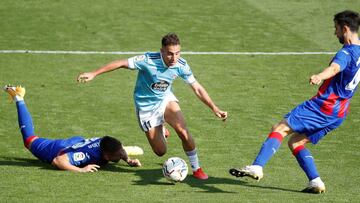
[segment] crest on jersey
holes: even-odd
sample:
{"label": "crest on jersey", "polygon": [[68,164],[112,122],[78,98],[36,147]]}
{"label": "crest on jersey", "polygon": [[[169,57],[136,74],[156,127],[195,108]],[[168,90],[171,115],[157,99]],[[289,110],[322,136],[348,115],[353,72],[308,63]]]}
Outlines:
{"label": "crest on jersey", "polygon": [[81,161],[85,159],[85,154],[82,152],[77,152],[73,154],[73,157],[74,161]]}
{"label": "crest on jersey", "polygon": [[134,59],[134,61],[143,61],[145,59],[145,55],[138,55],[140,56],[135,56]]}
{"label": "crest on jersey", "polygon": [[151,87],[153,90],[165,92],[169,86],[170,85],[167,81],[163,81],[162,79],[162,81],[155,83],[152,84]]}

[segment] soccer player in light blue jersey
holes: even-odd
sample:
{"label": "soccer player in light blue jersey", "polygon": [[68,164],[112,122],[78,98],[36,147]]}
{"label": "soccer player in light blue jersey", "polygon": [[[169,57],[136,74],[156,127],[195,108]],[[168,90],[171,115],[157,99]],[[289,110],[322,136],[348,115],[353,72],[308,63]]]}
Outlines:
{"label": "soccer player in light blue jersey", "polygon": [[105,136],[100,138],[94,138],[86,139],[80,136],[74,136],[67,139],[49,139],[40,137],[35,134],[35,132],[31,116],[24,101],[25,91],[25,87],[5,86],[4,90],[10,95],[12,99],[16,101],[16,105],[18,114],[18,120],[25,147],[36,157],[42,161],[51,164],[60,169],[78,172],[95,172],[102,166],[110,162],[118,162],[122,160],[126,161],[130,166],[141,166],[139,159],[130,159],[127,154],[120,141],[115,138],[109,136]]}
{"label": "soccer player in light blue jersey", "polygon": [[216,116],[226,121],[227,116],[227,112],[221,110],[217,107],[201,84],[195,78],[186,60],[180,57],[180,41],[176,34],[170,33],[162,37],[162,47],[160,52],[146,53],[142,55],[120,60],[114,61],[92,72],[83,73],[78,76],[78,81],[82,82],[86,82],[90,81],[100,74],[121,68],[133,70],[137,70],[138,74],[134,92],[134,97],[138,121],[142,130],[144,131],[153,150],[158,156],[162,156],[166,153],[167,149],[166,141],[164,137],[163,126],[166,121],[174,129],[182,141],[183,148],[189,159],[194,177],[200,179],[208,179],[207,175],[200,166],[194,140],[187,127],[177,99],[172,91],[172,83],[178,77],[182,78],[192,89],[198,98],[212,110]]}
{"label": "soccer player in light blue jersey", "polygon": [[351,99],[355,92],[360,81],[360,42],[358,33],[360,22],[360,17],[357,12],[349,11],[344,11],[334,15],[335,33],[340,43],[344,45],[336,54],[331,61],[329,66],[320,73],[310,77],[310,84],[317,85],[324,81],[320,87],[317,94],[309,100],[299,105],[290,112],[284,116],[284,120],[273,126],[272,130],[268,137],[263,144],[256,158],[252,164],[241,169],[230,169],[231,174],[238,177],[247,176],[259,180],[263,177],[263,168],[280,146],[282,141],[285,136],[291,135],[288,141],[288,145],[300,166],[303,170],[308,178],[309,182],[308,186],[302,192],[321,193],[325,192],[325,185],[321,179],[315,165],[314,159],[310,152],[304,145],[310,143],[316,144],[329,132],[340,126],[347,116]]}

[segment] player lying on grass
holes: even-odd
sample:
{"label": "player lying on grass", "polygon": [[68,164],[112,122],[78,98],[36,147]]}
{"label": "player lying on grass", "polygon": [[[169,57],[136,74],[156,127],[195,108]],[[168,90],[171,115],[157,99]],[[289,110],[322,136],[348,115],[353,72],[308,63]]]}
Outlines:
{"label": "player lying on grass", "polygon": [[101,138],[97,138],[85,139],[79,136],[75,136],[67,139],[59,139],[53,140],[39,137],[35,134],[31,116],[24,101],[25,89],[24,87],[5,86],[4,89],[16,102],[19,126],[22,134],[25,147],[36,157],[42,161],[49,163],[60,169],[79,172],[96,172],[100,166],[108,163],[109,162],[118,162],[123,159],[128,165],[137,167],[142,165],[138,159],[130,159],[128,155],[119,140],[109,136],[105,136]]}
{"label": "player lying on grass", "polygon": [[97,75],[121,68],[133,70],[138,70],[138,75],[135,88],[134,95],[137,117],[141,128],[147,137],[148,141],[156,155],[163,156],[167,150],[167,146],[163,131],[163,125],[166,122],[175,130],[182,142],[183,149],[188,157],[190,162],[194,177],[200,179],[208,179],[207,175],[202,169],[199,164],[195,142],[187,127],[177,99],[172,91],[172,84],[177,77],[181,77],[192,89],[198,98],[212,110],[215,115],[223,120],[227,119],[227,112],[221,110],[217,107],[201,84],[195,78],[188,64],[184,59],[180,57],[180,41],[176,34],[170,33],[162,37],[162,47],[160,52],[146,53],[143,55],[133,57],[126,59],[114,61],[92,72],[83,73],[78,76],[78,82],[87,82],[93,80]]}
{"label": "player lying on grass", "polygon": [[310,77],[310,84],[318,85],[324,81],[320,87],[318,93],[314,97],[298,106],[289,113],[284,116],[284,120],[273,126],[272,130],[267,139],[263,144],[256,158],[252,164],[241,169],[230,169],[231,174],[238,177],[247,176],[260,180],[263,176],[263,168],[280,146],[282,141],[285,136],[291,135],[288,141],[288,145],[299,164],[309,179],[308,187],[303,190],[303,192],[320,193],[325,192],[325,185],[321,179],[315,165],[314,159],[309,150],[304,145],[310,142],[315,144],[325,136],[330,131],[340,126],[345,119],[348,113],[350,100],[356,91],[360,78],[360,42],[358,32],[360,22],[360,18],[358,13],[351,11],[344,11],[334,15],[335,33],[340,43],[344,45],[336,54],[333,58],[329,66],[320,73]]}

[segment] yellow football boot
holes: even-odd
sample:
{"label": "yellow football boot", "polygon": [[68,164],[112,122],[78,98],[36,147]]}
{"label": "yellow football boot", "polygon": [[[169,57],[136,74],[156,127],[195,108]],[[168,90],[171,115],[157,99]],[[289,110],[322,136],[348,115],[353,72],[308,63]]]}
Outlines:
{"label": "yellow football boot", "polygon": [[7,85],[3,87],[4,91],[8,93],[9,95],[10,101],[17,100],[23,100],[26,91],[24,87],[18,86]]}

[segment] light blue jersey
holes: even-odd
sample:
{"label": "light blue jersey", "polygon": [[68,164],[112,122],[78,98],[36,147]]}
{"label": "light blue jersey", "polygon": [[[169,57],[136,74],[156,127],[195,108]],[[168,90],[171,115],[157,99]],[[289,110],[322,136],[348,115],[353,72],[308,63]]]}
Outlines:
{"label": "light blue jersey", "polygon": [[186,61],[181,57],[176,64],[176,65],[169,67],[165,64],[162,58],[161,53],[157,52],[152,53],[148,52],[143,55],[133,57],[128,59],[129,68],[133,70],[139,70],[138,74],[135,88],[134,93],[134,97],[136,108],[141,111],[149,111],[158,108],[163,100],[167,95],[172,93],[172,83],[177,77],[181,77],[186,83],[191,84],[196,81],[190,68]]}

